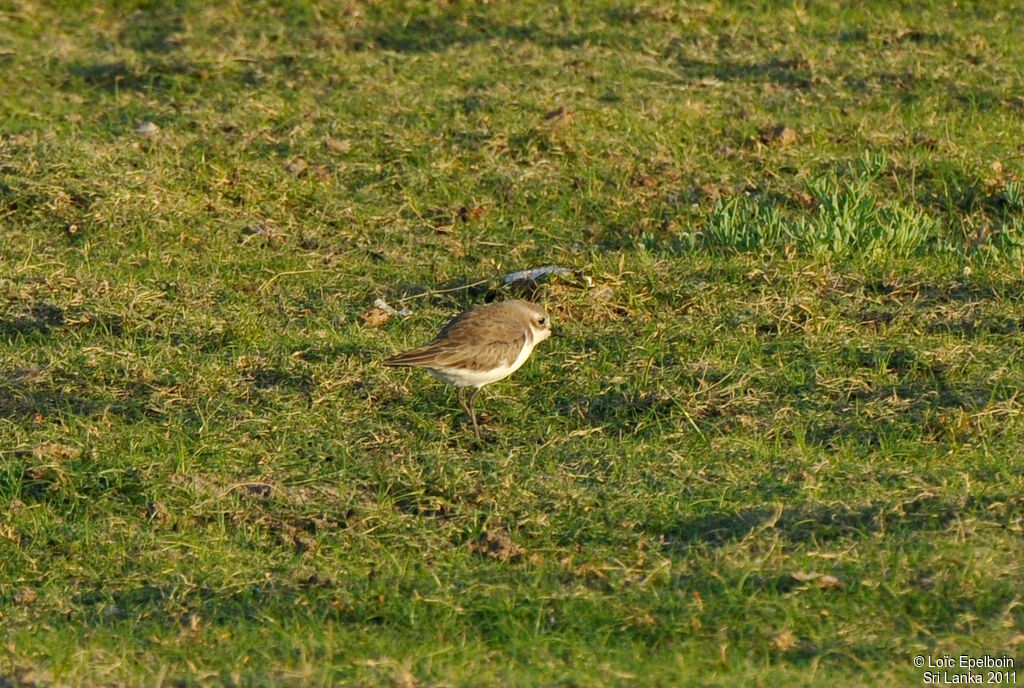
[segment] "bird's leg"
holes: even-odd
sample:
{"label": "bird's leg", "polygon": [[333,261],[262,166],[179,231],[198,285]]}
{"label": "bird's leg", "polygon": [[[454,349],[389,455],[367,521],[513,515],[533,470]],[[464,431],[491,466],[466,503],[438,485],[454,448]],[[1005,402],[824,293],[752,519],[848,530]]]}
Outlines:
{"label": "bird's leg", "polygon": [[472,409],[471,402],[467,402],[467,395],[463,393],[470,388],[461,386],[457,388],[457,396],[461,407],[473,422],[474,428],[479,439],[479,432],[476,428],[476,423],[475,416]]}
{"label": "bird's leg", "polygon": [[474,407],[474,403],[475,397],[480,390],[480,387],[472,387],[468,395],[467,404],[467,410],[472,421],[473,426],[477,439],[480,440],[481,438],[480,430],[478,425]]}

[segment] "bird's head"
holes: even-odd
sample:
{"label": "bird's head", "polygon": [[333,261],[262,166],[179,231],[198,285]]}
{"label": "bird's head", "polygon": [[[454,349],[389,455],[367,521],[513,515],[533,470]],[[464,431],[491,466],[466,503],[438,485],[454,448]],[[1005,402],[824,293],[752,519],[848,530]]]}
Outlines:
{"label": "bird's head", "polygon": [[560,334],[551,326],[550,316],[544,308],[536,304],[529,302],[523,301],[517,303],[520,305],[522,315],[533,336],[535,342],[539,343],[553,334]]}

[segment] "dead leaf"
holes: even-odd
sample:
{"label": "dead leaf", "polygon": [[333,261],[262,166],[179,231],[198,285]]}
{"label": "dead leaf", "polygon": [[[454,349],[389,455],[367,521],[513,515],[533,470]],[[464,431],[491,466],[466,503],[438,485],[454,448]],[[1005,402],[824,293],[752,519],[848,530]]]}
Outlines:
{"label": "dead leaf", "polygon": [[15,544],[20,544],[21,540],[21,536],[14,528],[14,527],[8,524],[0,524],[0,538],[11,542]]}
{"label": "dead leaf", "polygon": [[713,202],[718,200],[723,196],[721,189],[717,186],[710,183],[699,185],[699,192],[708,200]]}
{"label": "dead leaf", "polygon": [[293,160],[286,165],[285,166],[285,171],[291,174],[298,176],[307,170],[309,166],[307,162],[301,157]]}
{"label": "dead leaf", "polygon": [[813,208],[816,204],[815,199],[807,191],[798,190],[793,193],[793,197],[795,201],[806,208]]}
{"label": "dead leaf", "polygon": [[520,558],[524,552],[523,548],[518,545],[503,531],[483,531],[479,537],[469,543],[470,551],[476,553],[503,561],[510,561]]}
{"label": "dead leaf", "polygon": [[483,217],[487,212],[486,206],[479,205],[477,206],[461,206],[456,212],[456,216],[460,222],[466,223]]}
{"label": "dead leaf", "polygon": [[811,572],[795,571],[790,574],[793,579],[800,582],[807,582],[816,581],[822,589],[833,589],[842,587],[842,583],[840,579],[829,574],[824,574],[817,572]]}
{"label": "dead leaf", "polygon": [[31,605],[38,599],[38,595],[34,589],[30,587],[26,587],[14,593],[13,598],[13,603],[20,605]]}
{"label": "dead leaf", "polygon": [[645,175],[634,179],[634,185],[639,187],[652,188],[659,186],[659,179],[649,175]]}
{"label": "dead leaf", "polygon": [[818,584],[824,589],[834,589],[842,587],[842,582],[837,577],[827,574],[818,577]]}
{"label": "dead leaf", "polygon": [[375,304],[361,315],[362,320],[371,327],[378,328],[385,324],[393,315]]}
{"label": "dead leaf", "polygon": [[341,154],[348,153],[351,149],[351,142],[348,140],[340,140],[328,137],[323,142],[326,149],[332,152]]}
{"label": "dead leaf", "polygon": [[797,142],[799,137],[795,130],[783,124],[780,124],[764,128],[761,133],[761,141],[766,144],[784,146],[793,144]]}
{"label": "dead leaf", "polygon": [[797,636],[788,630],[784,630],[772,636],[770,643],[772,648],[782,652],[786,652],[799,644]]}
{"label": "dead leaf", "polygon": [[995,178],[987,178],[983,179],[983,186],[987,194],[994,194],[1000,192],[1005,188],[1005,180],[1000,177]]}
{"label": "dead leaf", "polygon": [[135,132],[142,137],[151,137],[156,135],[160,130],[159,126],[150,121],[146,121],[137,126]]}
{"label": "dead leaf", "polygon": [[32,453],[38,459],[47,459],[55,461],[59,461],[72,460],[78,458],[82,453],[82,449],[61,443],[43,443],[33,448]]}

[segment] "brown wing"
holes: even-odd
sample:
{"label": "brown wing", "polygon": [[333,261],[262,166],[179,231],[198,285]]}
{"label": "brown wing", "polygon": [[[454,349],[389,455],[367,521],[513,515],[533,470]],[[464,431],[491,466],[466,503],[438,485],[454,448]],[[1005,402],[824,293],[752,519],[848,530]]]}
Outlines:
{"label": "brown wing", "polygon": [[498,367],[511,364],[516,359],[526,342],[527,335],[524,331],[516,340],[498,340],[480,343],[471,347],[461,346],[456,347],[453,342],[441,342],[435,345],[435,355],[432,361],[428,366],[438,368],[457,368],[471,370],[488,370]]}
{"label": "brown wing", "polygon": [[433,341],[421,347],[398,354],[383,361],[385,366],[412,366],[438,368],[454,367],[475,370],[485,370],[512,363],[527,342],[528,332],[521,324],[512,319],[484,317],[466,317],[479,310],[495,308],[499,305],[477,307],[458,316],[446,324]]}

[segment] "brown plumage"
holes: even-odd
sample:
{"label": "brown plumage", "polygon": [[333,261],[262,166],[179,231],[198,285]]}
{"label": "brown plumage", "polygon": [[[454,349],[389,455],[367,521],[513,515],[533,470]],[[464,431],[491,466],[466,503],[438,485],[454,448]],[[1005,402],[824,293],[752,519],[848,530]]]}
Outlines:
{"label": "brown plumage", "polygon": [[[446,324],[432,341],[423,346],[395,355],[383,361],[383,365],[423,367],[440,380],[459,388],[459,401],[469,414],[478,438],[480,434],[473,408],[473,401],[479,389],[485,385],[508,376],[525,362],[536,345],[552,334],[547,312],[538,305],[524,301],[508,301],[474,307],[457,316]],[[472,388],[464,400],[462,388]]]}

